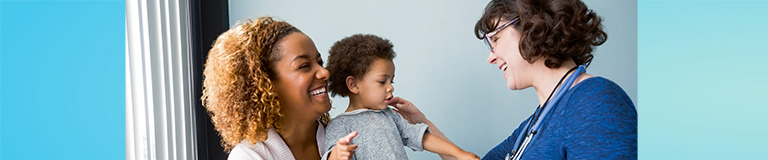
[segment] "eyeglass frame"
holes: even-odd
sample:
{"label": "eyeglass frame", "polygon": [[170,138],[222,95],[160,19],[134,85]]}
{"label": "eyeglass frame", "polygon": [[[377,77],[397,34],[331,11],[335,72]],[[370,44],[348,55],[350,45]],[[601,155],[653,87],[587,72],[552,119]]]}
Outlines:
{"label": "eyeglass frame", "polygon": [[515,17],[515,18],[501,26],[497,28],[492,32],[487,33],[483,36],[485,36],[483,40],[486,45],[487,45],[489,50],[493,52],[494,48],[491,44],[490,39],[491,36],[493,36],[510,25],[518,21],[519,19],[519,17]]}

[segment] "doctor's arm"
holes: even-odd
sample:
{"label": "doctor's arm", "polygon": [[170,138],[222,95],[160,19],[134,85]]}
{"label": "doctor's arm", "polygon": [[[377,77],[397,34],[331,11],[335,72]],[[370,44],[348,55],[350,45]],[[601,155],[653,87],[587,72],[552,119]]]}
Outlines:
{"label": "doctor's arm", "polygon": [[[390,100],[389,105],[394,107],[396,112],[397,112],[405,119],[412,124],[419,123],[423,123],[428,125],[430,134],[440,138],[444,140],[450,144],[455,146],[455,144],[450,141],[432,122],[428,120],[422,112],[418,110],[418,108],[410,102],[400,97],[395,97]],[[442,160],[455,160],[456,158],[447,155],[439,154]]]}

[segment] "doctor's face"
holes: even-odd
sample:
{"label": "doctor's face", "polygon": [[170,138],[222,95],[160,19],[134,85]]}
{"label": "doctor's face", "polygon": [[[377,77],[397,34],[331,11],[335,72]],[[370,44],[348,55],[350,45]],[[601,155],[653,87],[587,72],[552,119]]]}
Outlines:
{"label": "doctor's face", "polygon": [[[532,86],[530,73],[528,68],[529,68],[533,65],[522,58],[519,47],[521,35],[512,25],[510,25],[489,38],[490,42],[494,49],[488,54],[487,62],[495,65],[496,68],[502,71],[502,76],[506,81],[507,88],[514,90],[521,90]],[[497,28],[508,21],[502,21],[494,28]]]}

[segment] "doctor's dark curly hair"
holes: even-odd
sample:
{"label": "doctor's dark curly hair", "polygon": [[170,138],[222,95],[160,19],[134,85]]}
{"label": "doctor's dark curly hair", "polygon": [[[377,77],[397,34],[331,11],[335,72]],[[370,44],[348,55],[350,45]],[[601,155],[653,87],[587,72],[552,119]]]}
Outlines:
{"label": "doctor's dark curly hair", "polygon": [[511,26],[522,34],[519,47],[522,57],[531,64],[539,58],[545,58],[545,65],[549,68],[558,68],[570,58],[577,64],[590,64],[593,58],[592,52],[595,46],[603,45],[607,38],[607,34],[603,31],[600,17],[579,0],[492,0],[486,7],[483,14],[476,24],[474,30],[477,39],[483,39],[485,34],[494,30],[499,24],[519,17],[518,21]]}
{"label": "doctor's dark curly hair", "polygon": [[360,78],[368,71],[374,60],[379,59],[392,60],[396,55],[393,49],[393,45],[389,40],[370,34],[356,34],[349,37],[347,37],[334,43],[330,50],[326,69],[330,72],[329,83],[329,89],[332,96],[339,95],[346,97],[351,93],[346,84],[346,77],[351,76]]}
{"label": "doctor's dark curly hair", "polygon": [[[280,54],[277,46],[279,41],[286,36],[292,33],[301,31],[286,22],[274,20],[270,17],[260,17],[253,21],[247,21],[236,25],[218,37],[208,54],[203,75],[203,91],[202,102],[209,114],[216,129],[222,138],[222,145],[227,153],[243,140],[252,144],[267,139],[267,131],[272,128],[280,132],[284,116],[281,112],[281,105],[274,90],[273,82],[279,78],[275,72],[274,63],[280,59]],[[320,119],[324,126],[329,121],[327,112]]]}

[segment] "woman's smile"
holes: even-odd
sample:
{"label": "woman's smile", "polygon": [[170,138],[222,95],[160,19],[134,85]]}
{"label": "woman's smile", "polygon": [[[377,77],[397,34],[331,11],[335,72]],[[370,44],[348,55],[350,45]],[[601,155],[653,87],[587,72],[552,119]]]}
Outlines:
{"label": "woman's smile", "polygon": [[310,96],[311,96],[315,98],[319,98],[328,99],[327,91],[325,86],[321,86],[321,87],[316,88],[309,91]]}

